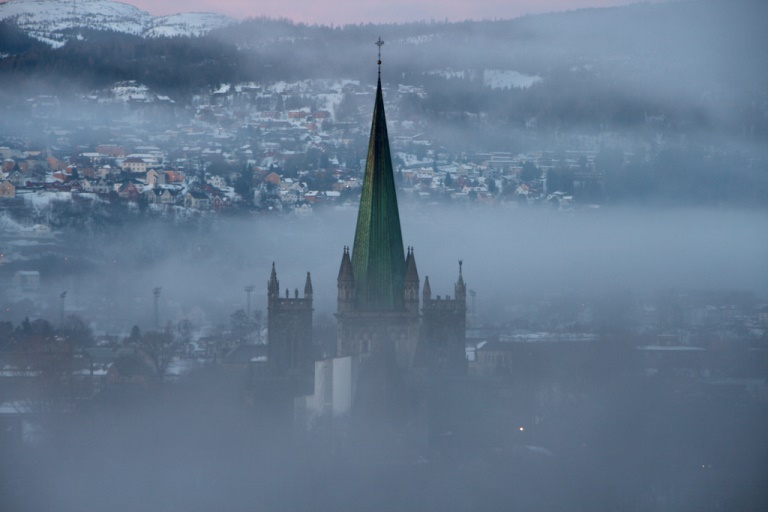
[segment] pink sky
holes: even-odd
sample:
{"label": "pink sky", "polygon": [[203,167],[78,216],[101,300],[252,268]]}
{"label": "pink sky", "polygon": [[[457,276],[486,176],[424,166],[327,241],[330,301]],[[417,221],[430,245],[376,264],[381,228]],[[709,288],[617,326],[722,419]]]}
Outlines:
{"label": "pink sky", "polygon": [[510,18],[527,14],[568,10],[586,7],[603,7],[635,3],[639,0],[158,0],[121,0],[156,15],[205,11],[221,13],[236,18],[255,16],[282,17],[311,24],[339,24],[366,22],[396,22],[430,20],[441,21],[447,19],[451,21]]}

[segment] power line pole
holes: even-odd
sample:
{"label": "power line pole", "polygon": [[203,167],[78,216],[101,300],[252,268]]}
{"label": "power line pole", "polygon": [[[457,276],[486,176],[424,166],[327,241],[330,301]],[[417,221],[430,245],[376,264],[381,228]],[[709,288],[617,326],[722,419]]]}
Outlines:
{"label": "power line pole", "polygon": [[249,318],[251,317],[251,293],[255,290],[255,286],[253,285],[249,285],[244,288],[244,290],[247,295],[247,309],[246,311]]}
{"label": "power line pole", "polygon": [[60,295],[60,326],[63,326],[64,322],[65,304],[65,300],[67,293],[67,291],[63,291]]}
{"label": "power line pole", "polygon": [[154,303],[154,318],[155,328],[159,330],[160,326],[159,317],[158,301],[161,291],[162,287],[156,287],[153,289]]}

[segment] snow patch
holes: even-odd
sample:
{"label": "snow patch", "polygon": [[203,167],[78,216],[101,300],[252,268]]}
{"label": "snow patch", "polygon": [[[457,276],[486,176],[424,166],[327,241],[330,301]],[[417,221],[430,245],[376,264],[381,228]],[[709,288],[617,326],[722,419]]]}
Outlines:
{"label": "snow patch", "polygon": [[426,34],[422,35],[401,39],[399,42],[405,44],[418,45],[427,43],[433,40],[437,37],[436,34]]}
{"label": "snow patch", "polygon": [[483,79],[484,85],[491,87],[493,89],[506,89],[517,88],[524,89],[530,87],[541,80],[541,77],[537,76],[526,75],[513,70],[485,70],[483,73]]}
{"label": "snow patch", "polygon": [[144,37],[150,37],[200,36],[204,35],[212,30],[232,24],[235,20],[226,16],[218,14],[205,12],[207,13],[183,13],[156,18],[153,21],[153,26],[144,32]]}
{"label": "snow patch", "polygon": [[466,75],[466,72],[462,70],[454,70],[449,68],[442,70],[432,70],[427,72],[428,75],[439,76],[448,79],[453,79],[455,78],[464,79]]}
{"label": "snow patch", "polygon": [[24,199],[35,209],[42,209],[47,208],[55,201],[71,201],[72,197],[70,192],[58,191],[38,191],[32,194],[25,194]]}

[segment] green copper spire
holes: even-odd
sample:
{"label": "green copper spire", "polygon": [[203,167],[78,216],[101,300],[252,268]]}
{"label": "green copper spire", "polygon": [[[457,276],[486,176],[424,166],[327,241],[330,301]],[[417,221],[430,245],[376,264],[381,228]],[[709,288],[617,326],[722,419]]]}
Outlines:
{"label": "green copper spire", "polygon": [[404,252],[384,108],[380,77],[378,82],[368,151],[352,256],[352,261],[355,283],[355,301],[356,309],[364,311],[398,311],[404,309],[404,283],[406,270]]}

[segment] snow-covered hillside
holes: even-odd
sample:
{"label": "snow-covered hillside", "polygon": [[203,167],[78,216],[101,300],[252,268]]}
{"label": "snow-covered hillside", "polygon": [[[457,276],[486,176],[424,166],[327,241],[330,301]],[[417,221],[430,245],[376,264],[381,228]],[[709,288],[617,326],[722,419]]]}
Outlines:
{"label": "snow-covered hillside", "polygon": [[201,35],[215,28],[227,25],[236,21],[225,16],[211,13],[186,13],[160,17],[155,17],[146,12],[128,4],[106,0],[77,0],[72,2],[59,0],[11,0],[0,5],[0,20],[11,18],[15,19],[19,26],[33,37],[55,46],[63,45],[69,38],[78,37],[70,31],[84,28],[114,31],[149,37],[188,35],[192,36]]}
{"label": "snow-covered hillside", "polygon": [[212,13],[181,13],[179,14],[153,18],[152,27],[144,32],[144,36],[149,37],[174,36],[183,35],[196,36],[203,35],[213,29],[228,25],[236,21],[224,15]]}

